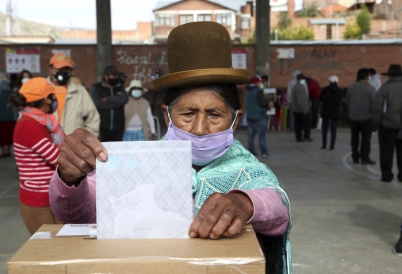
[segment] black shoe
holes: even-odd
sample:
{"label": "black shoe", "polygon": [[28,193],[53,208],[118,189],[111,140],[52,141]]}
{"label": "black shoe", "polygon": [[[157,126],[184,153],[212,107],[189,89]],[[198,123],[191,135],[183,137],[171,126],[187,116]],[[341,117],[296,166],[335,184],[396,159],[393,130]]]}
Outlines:
{"label": "black shoe", "polygon": [[362,161],[361,164],[364,165],[374,165],[377,163],[375,161],[369,160],[365,160],[367,161]]}
{"label": "black shoe", "polygon": [[394,250],[394,254],[398,256],[402,256],[402,233],[398,241],[395,246]]}
{"label": "black shoe", "polygon": [[315,141],[314,140],[310,138],[306,138],[308,139],[304,139],[304,141],[311,142]]}
{"label": "black shoe", "polygon": [[321,149],[326,149],[326,146],[322,146]]}
{"label": "black shoe", "polygon": [[296,142],[303,142],[303,140],[296,140]]}

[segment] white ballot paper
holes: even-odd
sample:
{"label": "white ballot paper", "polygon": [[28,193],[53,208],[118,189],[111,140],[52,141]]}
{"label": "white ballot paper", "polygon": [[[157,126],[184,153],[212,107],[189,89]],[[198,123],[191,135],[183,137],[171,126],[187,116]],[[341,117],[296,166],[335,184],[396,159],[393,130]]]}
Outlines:
{"label": "white ballot paper", "polygon": [[106,142],[102,143],[108,151],[108,158],[107,162],[96,161],[96,200],[97,222],[97,239],[138,238],[188,238],[188,229],[193,219],[192,192],[192,178],[191,141],[134,141],[132,142]]}
{"label": "white ballot paper", "polygon": [[96,235],[96,224],[65,224],[62,228],[56,235],[57,236],[91,236],[93,235],[93,231],[95,231],[95,237]]}

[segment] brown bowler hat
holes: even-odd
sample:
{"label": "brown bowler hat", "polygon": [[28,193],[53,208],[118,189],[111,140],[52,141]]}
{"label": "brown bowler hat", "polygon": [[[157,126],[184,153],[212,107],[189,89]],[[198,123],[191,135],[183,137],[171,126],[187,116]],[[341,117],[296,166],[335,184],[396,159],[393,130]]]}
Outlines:
{"label": "brown bowler hat", "polygon": [[211,22],[195,22],[181,25],[173,29],[168,36],[167,47],[169,74],[155,79],[152,81],[155,88],[161,91],[177,87],[182,87],[198,85],[215,84],[223,83],[246,84],[250,80],[251,72],[247,70],[232,68],[231,49],[231,41],[230,36],[226,28],[219,23]]}

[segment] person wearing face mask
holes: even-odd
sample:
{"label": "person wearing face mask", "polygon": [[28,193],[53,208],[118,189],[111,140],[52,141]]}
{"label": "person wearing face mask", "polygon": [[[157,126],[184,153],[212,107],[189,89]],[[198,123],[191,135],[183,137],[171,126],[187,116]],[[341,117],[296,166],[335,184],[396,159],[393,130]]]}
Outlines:
{"label": "person wearing face mask", "polygon": [[32,74],[28,70],[24,70],[19,73],[16,83],[13,88],[13,92],[18,92],[22,85],[27,81],[32,78],[33,78]]}
{"label": "person wearing face mask", "polygon": [[292,93],[291,101],[294,118],[295,128],[295,133],[296,141],[299,142],[307,141],[310,142],[314,140],[310,138],[311,127],[310,122],[309,101],[308,94],[306,91],[306,77],[301,73],[296,76],[297,82],[293,88]]}
{"label": "person wearing face mask", "polygon": [[132,80],[129,85],[126,89],[129,95],[129,102],[125,106],[126,127],[123,138],[123,141],[142,141],[150,139],[155,140],[156,139],[155,130],[155,126],[154,121],[149,102],[143,98],[143,93],[147,93],[147,89],[143,88],[141,81],[137,80]]}
{"label": "person wearing face mask", "polygon": [[249,82],[246,87],[246,109],[247,113],[248,135],[248,149],[252,154],[256,156],[257,154],[254,147],[254,139],[256,134],[258,135],[260,147],[261,155],[264,158],[268,157],[268,151],[266,141],[267,117],[266,113],[269,107],[269,101],[265,97],[263,92],[264,84],[260,76],[256,75]]}
{"label": "person wearing face mask", "polygon": [[103,80],[92,85],[90,93],[92,99],[100,115],[101,120],[100,127],[100,138],[102,142],[118,141],[122,141],[125,128],[125,121],[124,106],[128,101],[128,96],[123,86],[120,82],[120,73],[115,66],[108,66],[104,69],[103,76]]}
{"label": "person wearing face mask", "polygon": [[14,154],[18,169],[20,184],[20,205],[21,215],[26,227],[31,235],[40,227],[44,224],[58,224],[62,223],[54,217],[53,213],[50,207],[49,196],[49,184],[52,175],[57,166],[57,158],[59,157],[60,149],[64,141],[65,135],[56,118],[53,114],[57,110],[58,102],[54,92],[53,86],[44,78],[34,78],[27,81],[22,87],[19,92],[11,95],[9,99],[10,104],[22,109],[22,115],[15,127],[13,140],[14,148]]}
{"label": "person wearing face mask", "polygon": [[[290,244],[288,236],[291,227],[289,201],[277,178],[270,169],[247,150],[232,136],[243,115],[236,85],[248,84],[251,71],[232,68],[230,35],[225,27],[215,22],[195,22],[178,26],[169,33],[167,47],[169,73],[153,80],[154,89],[165,93],[162,108],[168,129],[166,135],[161,139],[167,142],[175,140],[190,140],[192,148],[192,179],[194,210],[194,220],[189,229],[189,236],[214,239],[233,236],[248,223],[252,225],[263,245],[262,250],[267,251],[267,273],[292,273]],[[107,152],[103,145],[87,131],[80,130],[67,137],[69,146],[65,145],[59,158],[59,166],[51,181],[50,196],[51,204],[56,216],[69,223],[96,223],[96,179],[95,160],[107,161]],[[93,153],[89,155],[83,151]]]}
{"label": "person wearing face mask", "polygon": [[91,98],[85,88],[81,85],[77,84],[69,79],[74,75],[74,63],[68,55],[64,54],[55,54],[50,59],[48,72],[49,74],[48,80],[55,86],[54,92],[58,100],[58,109],[55,113],[64,132],[68,135],[78,128],[84,128],[96,136],[99,136],[99,127],[100,121],[99,114]]}

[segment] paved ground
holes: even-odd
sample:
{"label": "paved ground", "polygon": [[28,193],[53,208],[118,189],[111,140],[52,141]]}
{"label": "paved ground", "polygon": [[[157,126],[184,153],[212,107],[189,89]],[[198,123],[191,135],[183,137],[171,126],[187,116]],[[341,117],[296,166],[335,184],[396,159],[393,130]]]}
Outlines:
{"label": "paved ground", "polygon": [[[293,136],[286,132],[276,131],[269,131],[267,135],[270,156],[263,160],[273,171],[284,185],[290,199],[292,208],[293,226],[291,237],[293,248],[293,265],[294,273],[402,273],[402,257],[393,256],[392,249],[399,236],[399,227],[402,217],[402,185],[395,180],[390,184],[381,183],[378,163],[374,166],[353,165],[349,153],[349,131],[342,127],[338,132],[338,138],[335,151],[321,150],[320,132],[313,130],[312,137],[316,140],[311,143],[296,143]],[[0,158],[0,274],[6,273],[6,262],[23,244],[29,237],[19,215],[18,198],[18,187],[15,166],[12,158]],[[372,137],[372,159],[378,160],[378,147],[377,136]],[[239,129],[235,135],[244,145],[247,137],[245,129]]]}

